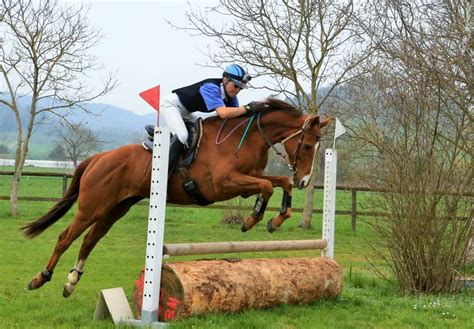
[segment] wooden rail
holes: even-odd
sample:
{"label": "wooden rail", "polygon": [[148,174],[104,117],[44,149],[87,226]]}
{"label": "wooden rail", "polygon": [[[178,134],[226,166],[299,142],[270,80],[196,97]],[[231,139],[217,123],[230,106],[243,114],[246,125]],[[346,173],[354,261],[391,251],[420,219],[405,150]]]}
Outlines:
{"label": "wooden rail", "polygon": [[232,242],[221,242],[199,243],[166,244],[163,246],[163,254],[172,256],[193,255],[207,254],[228,253],[253,252],[270,251],[301,250],[325,249],[327,246],[327,240],[283,240],[281,241],[254,241]]}

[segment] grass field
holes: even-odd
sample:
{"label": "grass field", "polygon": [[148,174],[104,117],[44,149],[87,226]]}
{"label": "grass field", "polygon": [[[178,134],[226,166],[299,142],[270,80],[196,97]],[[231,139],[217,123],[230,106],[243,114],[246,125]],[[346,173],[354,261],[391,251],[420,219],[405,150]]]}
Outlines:
{"label": "grass field", "polygon": [[[37,291],[26,291],[26,285],[34,274],[41,270],[50,256],[58,235],[69,223],[74,213],[74,209],[37,239],[26,240],[19,230],[20,226],[46,212],[52,204],[41,202],[21,203],[21,216],[12,219],[8,214],[8,203],[0,200],[0,259],[2,267],[0,273],[0,328],[114,328],[110,320],[92,321],[99,290],[122,286],[131,302],[133,283],[144,264],[147,208],[142,206],[135,207],[113,227],[92,253],[85,268],[85,272],[74,294],[68,299],[62,298],[62,287],[78,253],[80,240],[76,241],[61,259],[54,273],[53,280]],[[198,316],[175,323],[171,328],[425,328],[474,328],[472,313],[474,302],[472,291],[465,291],[459,294],[436,296],[429,295],[403,296],[392,282],[383,281],[372,274],[367,259],[372,257],[367,243],[376,239],[368,224],[369,218],[359,220],[356,233],[351,231],[350,217],[338,216],[336,222],[336,260],[342,265],[345,275],[344,291],[337,299],[305,305],[290,305],[264,310],[252,310],[236,314],[219,314]],[[279,231],[270,236],[265,230],[265,225],[261,224],[243,235],[238,226],[220,224],[221,210],[168,207],[165,242],[197,242],[214,241],[300,239],[321,238],[321,215],[313,216],[313,229],[303,231],[298,228],[299,217],[296,213]],[[59,196],[61,192],[61,181],[56,179],[31,177],[22,181],[21,195]],[[238,254],[231,257],[292,257],[313,255],[310,251]],[[350,204],[349,193],[338,193],[338,207],[347,208]],[[0,195],[8,194],[9,180],[4,176],[0,176]],[[303,196],[301,192],[296,192],[293,205],[301,208]],[[278,206],[281,194],[277,192],[271,205]],[[322,205],[322,196],[318,191],[315,206]],[[173,259],[178,260],[204,258],[187,256]],[[217,255],[205,255],[206,259],[224,257]]]}

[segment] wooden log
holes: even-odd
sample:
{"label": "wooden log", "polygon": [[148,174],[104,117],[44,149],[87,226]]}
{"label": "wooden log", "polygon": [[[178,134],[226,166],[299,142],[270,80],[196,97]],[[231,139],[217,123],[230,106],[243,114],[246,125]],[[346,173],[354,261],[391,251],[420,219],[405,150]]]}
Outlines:
{"label": "wooden log", "polygon": [[[307,257],[303,258],[273,259],[230,259],[187,261],[163,264],[160,298],[159,320],[167,322],[197,314],[219,312],[237,312],[251,308],[265,308],[283,304],[305,304],[324,298],[336,297],[342,290],[343,275],[339,265],[332,259],[321,257]],[[143,270],[135,284],[133,298],[134,310],[138,319],[140,317],[143,289]]]}
{"label": "wooden log", "polygon": [[327,240],[281,240],[279,241],[251,241],[229,242],[188,243],[176,244],[164,244],[163,254],[173,256],[190,255],[226,253],[249,252],[271,251],[296,250],[323,249],[327,247]]}

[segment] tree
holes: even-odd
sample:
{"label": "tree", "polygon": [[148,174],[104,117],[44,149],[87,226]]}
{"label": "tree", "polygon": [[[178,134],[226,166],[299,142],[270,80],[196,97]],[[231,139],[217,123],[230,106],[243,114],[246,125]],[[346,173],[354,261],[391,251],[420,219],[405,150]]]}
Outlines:
{"label": "tree", "polygon": [[0,155],[3,155],[8,154],[8,147],[6,145],[2,144],[0,144]]}
{"label": "tree", "polygon": [[64,147],[60,144],[56,144],[53,149],[48,155],[48,159],[62,161],[60,160],[64,160],[67,158],[66,153]]}
{"label": "tree", "polygon": [[[42,121],[46,113],[67,120],[68,113],[73,110],[85,110],[80,104],[90,101],[111,91],[116,84],[112,76],[107,77],[102,88],[97,92],[88,85],[86,79],[88,73],[100,68],[95,57],[88,53],[99,41],[102,35],[90,27],[87,18],[87,8],[83,6],[74,6],[58,5],[56,0],[35,1],[31,0],[2,0],[0,16],[3,17],[2,28],[5,33],[6,41],[0,51],[0,73],[6,84],[7,90],[0,93],[0,102],[14,113],[17,127],[17,131],[14,174],[11,185],[10,205],[12,216],[18,213],[18,187],[30,140],[34,127]],[[31,101],[27,109],[28,115],[23,117],[18,101],[25,97],[30,97]]]}
{"label": "tree", "polygon": [[349,91],[351,115],[353,121],[351,135],[368,160],[362,176],[368,184],[387,191],[379,194],[378,202],[390,213],[389,217],[377,218],[372,224],[379,238],[374,246],[376,252],[392,270],[402,290],[411,293],[427,292],[436,293],[453,291],[455,276],[464,265],[469,238],[470,220],[460,220],[459,217],[472,216],[470,201],[461,196],[466,192],[471,192],[473,175],[472,156],[473,152],[472,115],[473,74],[472,67],[472,4],[468,1],[434,0],[417,0],[385,1],[373,0],[372,17],[364,21],[367,34],[372,37],[375,48],[374,56],[364,69],[370,73],[353,82]]}
{"label": "tree", "polygon": [[98,150],[103,143],[93,131],[86,127],[79,125],[66,125],[68,126],[58,131],[60,139],[57,145],[56,143],[56,148],[61,147],[63,150],[65,158],[72,161],[76,168],[78,164],[78,161],[85,158]]}
{"label": "tree", "polygon": [[[271,77],[271,83],[263,88],[277,94],[284,94],[287,98],[296,100],[312,114],[317,114],[333,90],[353,78],[352,72],[368,55],[370,48],[360,42],[362,35],[354,23],[358,13],[352,1],[332,0],[328,1],[318,0],[283,1],[269,0],[252,1],[248,0],[221,0],[217,6],[209,8],[206,12],[188,12],[187,17],[190,25],[184,30],[211,38],[218,44],[217,51],[208,55],[213,64],[221,66],[226,63],[235,62],[252,68],[258,75]],[[306,192],[305,210],[300,226],[304,228],[310,228],[313,205],[314,184],[317,179],[315,173]],[[217,15],[226,20],[222,25],[212,23]],[[317,93],[324,85],[328,92],[321,96]]]}

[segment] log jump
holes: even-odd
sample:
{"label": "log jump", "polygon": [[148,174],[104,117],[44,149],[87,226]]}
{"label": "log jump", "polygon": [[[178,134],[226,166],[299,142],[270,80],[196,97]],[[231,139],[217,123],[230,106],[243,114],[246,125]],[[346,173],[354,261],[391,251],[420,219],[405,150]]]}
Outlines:
{"label": "log jump", "polygon": [[[343,275],[341,268],[334,260],[324,257],[301,257],[303,258],[251,259],[210,259],[169,263],[162,265],[158,320],[163,323],[204,313],[227,312],[237,312],[252,308],[266,308],[284,304],[306,304],[325,298],[334,298],[342,291]],[[281,241],[253,241],[164,244],[163,255],[174,256],[217,254],[226,253],[259,252],[298,250],[322,250],[328,247],[327,240],[283,240]],[[141,271],[135,283],[133,297],[133,309],[135,314],[139,319],[142,308],[144,281],[144,271]]]}
{"label": "log jump", "polygon": [[[341,293],[343,284],[343,274],[339,265],[332,259],[334,254],[335,165],[336,165],[335,150],[326,155],[326,161],[325,208],[323,215],[323,239],[317,240],[254,241],[194,243],[167,244],[159,243],[162,247],[161,257],[272,251],[307,250],[322,250],[322,257],[243,259],[236,258],[169,262],[159,267],[150,266],[158,256],[147,255],[147,263],[135,282],[133,297],[133,308],[136,318],[143,318],[145,301],[149,303],[153,300],[159,304],[156,316],[159,322],[168,322],[198,314],[220,312],[237,312],[252,308],[263,308],[286,304],[306,304],[325,298],[335,298]],[[161,268],[159,288],[150,289],[150,271],[157,275],[156,268]],[[152,210],[161,208],[153,206]],[[157,217],[150,215],[150,219]],[[149,231],[154,232],[154,228]]]}

